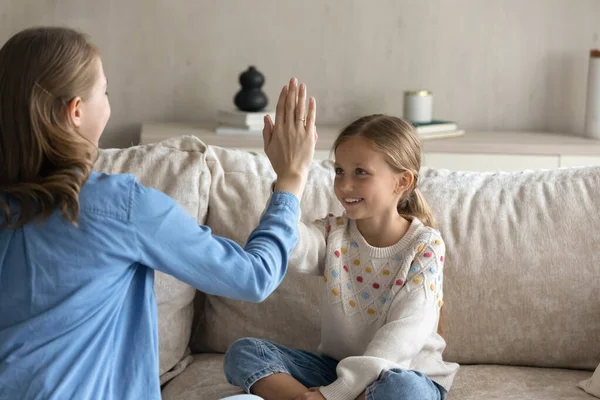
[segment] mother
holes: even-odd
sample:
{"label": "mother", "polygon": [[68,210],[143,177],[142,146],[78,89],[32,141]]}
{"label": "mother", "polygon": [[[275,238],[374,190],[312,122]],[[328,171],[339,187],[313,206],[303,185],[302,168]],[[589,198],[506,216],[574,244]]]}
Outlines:
{"label": "mother", "polygon": [[212,235],[208,227],[200,226],[168,196],[137,183],[130,175],[104,175],[90,172],[97,153],[98,140],[110,115],[105,78],[98,50],[81,33],[65,28],[35,28],[16,33],[0,50],[0,212],[0,292],[0,399],[160,399],[156,302],[153,287],[155,269],[167,273],[206,293],[250,301],[262,301],[279,285],[286,271],[289,254],[296,244],[299,207],[315,145],[315,101],[311,98],[305,118],[306,88],[294,79],[282,89],[277,106],[274,128],[265,130],[265,150],[278,177],[274,192],[259,224],[243,249],[231,240]]}

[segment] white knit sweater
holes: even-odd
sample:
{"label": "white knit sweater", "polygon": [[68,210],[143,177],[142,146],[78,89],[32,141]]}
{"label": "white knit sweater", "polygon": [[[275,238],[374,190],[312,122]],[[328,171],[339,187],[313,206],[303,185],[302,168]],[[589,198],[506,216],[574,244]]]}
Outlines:
{"label": "white knit sweater", "polygon": [[398,368],[420,371],[449,391],[459,364],[443,362],[441,354],[447,344],[437,332],[440,308],[442,304],[443,272],[445,246],[438,231],[425,226],[417,219],[413,217],[409,229],[399,242],[390,247],[378,248],[370,246],[361,235],[355,222],[345,216],[330,216],[313,224],[299,224],[300,238],[290,260],[290,268],[301,273],[323,275],[322,316],[322,335],[319,351],[340,361],[337,370],[338,380],[319,389],[327,400],[354,400],[387,369]]}

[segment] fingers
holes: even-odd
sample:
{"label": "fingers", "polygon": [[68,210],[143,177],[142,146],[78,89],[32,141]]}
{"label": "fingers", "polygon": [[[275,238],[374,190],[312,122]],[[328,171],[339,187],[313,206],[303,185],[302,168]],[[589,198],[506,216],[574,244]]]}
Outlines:
{"label": "fingers", "polygon": [[299,85],[298,94],[298,101],[295,116],[296,124],[300,126],[304,126],[305,122],[306,102],[306,85],[303,83]]}
{"label": "fingers", "polygon": [[276,127],[282,126],[285,120],[285,104],[287,96],[288,91],[288,87],[286,84],[281,90],[277,105],[276,107],[275,124]]}
{"label": "fingers", "polygon": [[272,133],[274,126],[274,124],[269,114],[265,115],[265,126],[267,126],[269,127],[269,131]]}
{"label": "fingers", "polygon": [[309,100],[308,109],[308,114],[306,120],[306,126],[307,130],[314,128],[316,120],[316,102],[315,98],[311,97]]}
{"label": "fingers", "polygon": [[298,93],[297,80],[296,78],[292,78],[289,83],[289,85],[285,107],[285,121],[286,125],[294,123],[294,119]]}
{"label": "fingers", "polygon": [[271,140],[272,135],[274,126],[270,116],[269,115],[265,115],[264,119],[263,138],[264,146],[265,150],[266,150]]}

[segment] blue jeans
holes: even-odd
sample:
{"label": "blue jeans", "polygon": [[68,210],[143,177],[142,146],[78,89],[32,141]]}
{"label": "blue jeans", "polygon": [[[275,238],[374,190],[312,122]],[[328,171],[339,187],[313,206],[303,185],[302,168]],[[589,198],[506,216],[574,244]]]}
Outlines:
{"label": "blue jeans", "polygon": [[[229,348],[225,356],[224,367],[225,374],[229,383],[242,388],[249,393],[252,386],[259,380],[276,373],[285,373],[290,375],[302,384],[308,388],[326,386],[337,380],[336,369],[338,361],[328,356],[315,354],[305,351],[278,345],[266,340],[250,338],[244,338],[233,343]],[[446,396],[446,390],[418,371],[392,369],[382,372],[377,380],[366,388],[366,400],[444,400]]]}

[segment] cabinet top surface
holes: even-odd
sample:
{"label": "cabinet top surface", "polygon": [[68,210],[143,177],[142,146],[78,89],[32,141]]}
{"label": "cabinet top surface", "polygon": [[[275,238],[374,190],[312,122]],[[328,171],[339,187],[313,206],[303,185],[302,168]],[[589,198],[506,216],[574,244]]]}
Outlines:
{"label": "cabinet top surface", "polygon": [[[430,139],[422,139],[423,152],[518,154],[539,155],[577,155],[600,156],[600,140],[595,140],[571,134],[539,132],[502,132],[466,131],[464,135],[452,138]],[[219,134],[214,133],[216,125],[207,124],[179,123],[143,123],[141,131],[141,144],[151,143],[177,136],[186,135],[194,135],[208,145],[216,145],[224,147],[249,148],[263,148],[262,135],[253,134],[243,135]],[[334,140],[342,128],[338,126],[318,126],[319,139],[317,145],[316,150],[330,150]]]}

